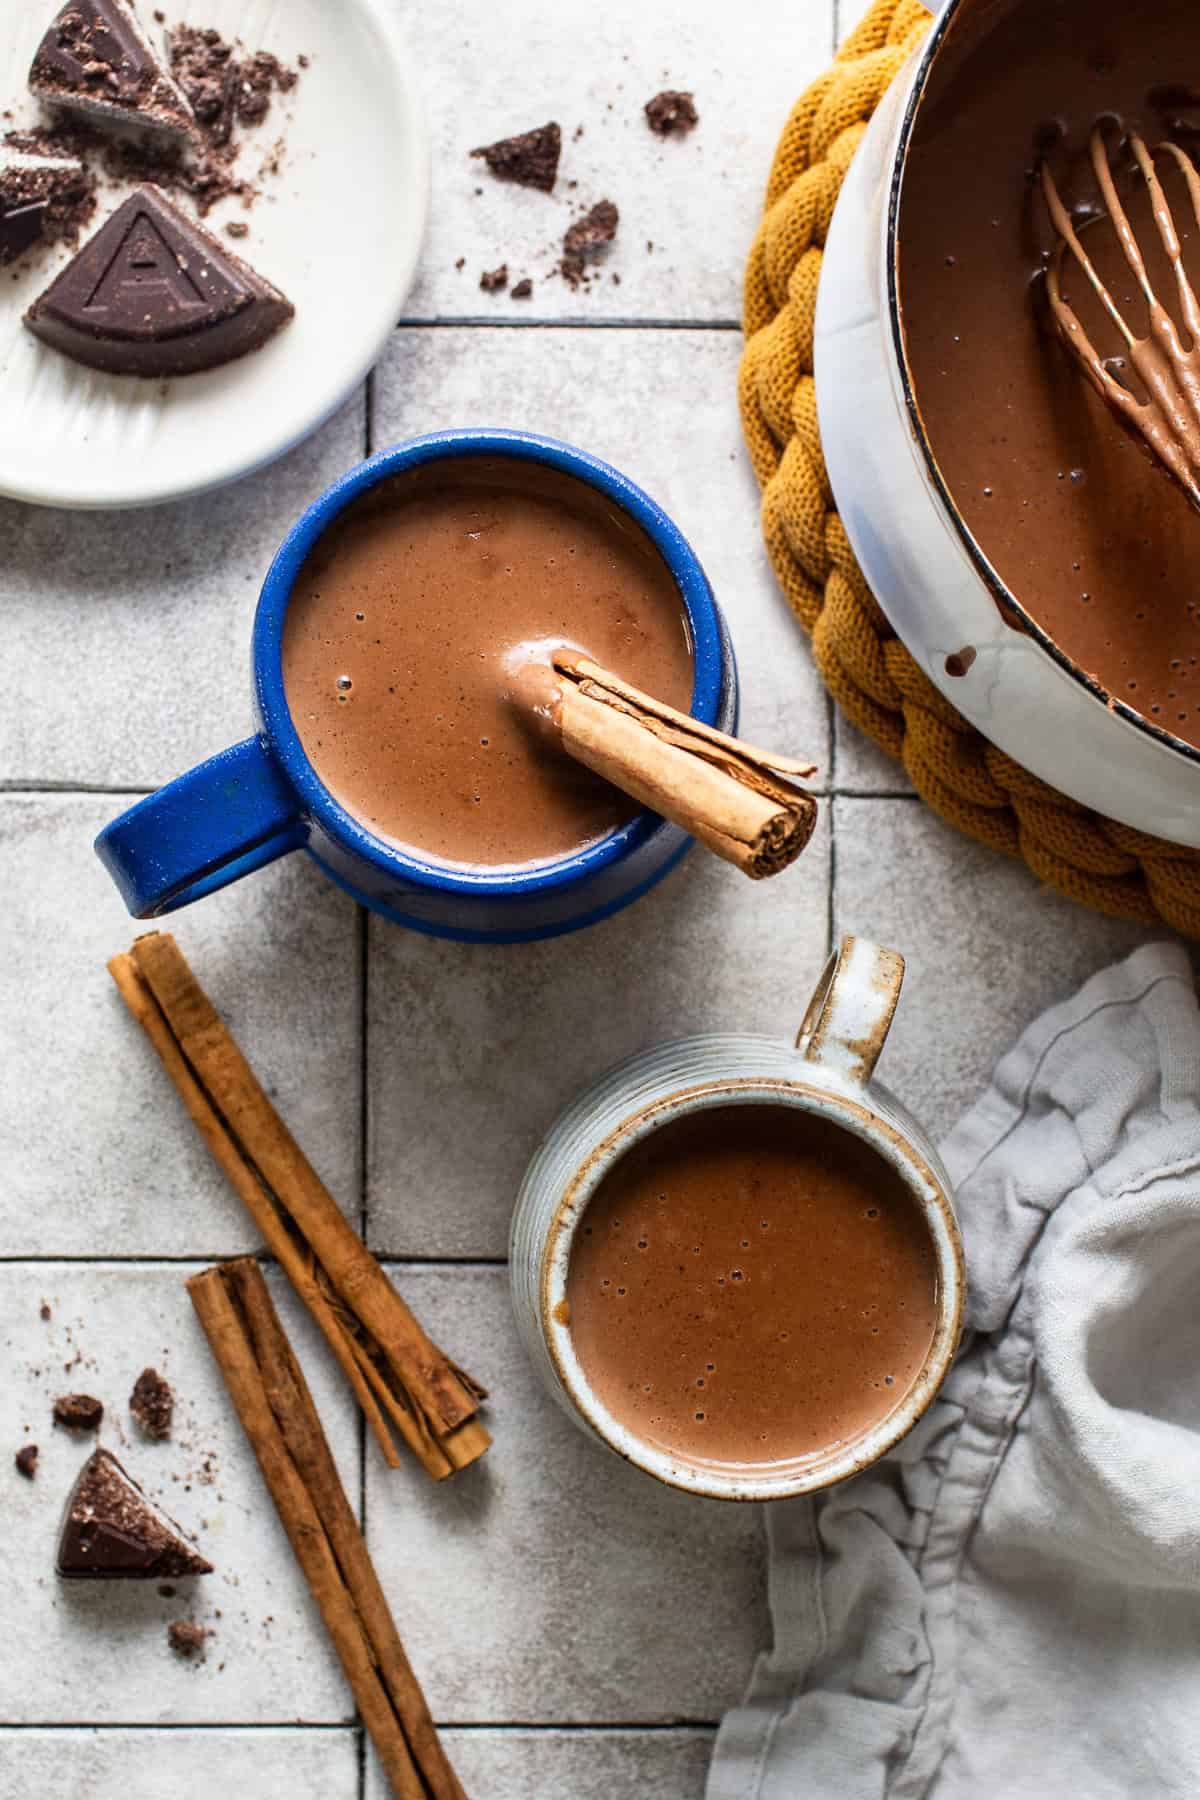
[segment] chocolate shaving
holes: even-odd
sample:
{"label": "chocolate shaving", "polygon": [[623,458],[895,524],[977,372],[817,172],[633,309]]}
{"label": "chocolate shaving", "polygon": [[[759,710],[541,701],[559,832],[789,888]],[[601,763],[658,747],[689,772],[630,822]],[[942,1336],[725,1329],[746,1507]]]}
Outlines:
{"label": "chocolate shaving", "polygon": [[183,1659],[190,1660],[204,1659],[206,1639],[210,1634],[208,1629],[191,1620],[183,1619],[173,1621],[167,1626],[167,1637],[170,1648]]}
{"label": "chocolate shaving", "polygon": [[97,1430],[103,1417],[103,1403],[93,1396],[79,1393],[59,1397],[53,1404],[54,1422],[73,1432],[82,1434]]}
{"label": "chocolate shaving", "polygon": [[659,136],[686,135],[695,127],[699,118],[691,91],[664,90],[645,104],[644,113],[650,129]]}
{"label": "chocolate shaving", "polygon": [[599,202],[569,227],[563,238],[563,255],[559,266],[563,276],[571,286],[579,286],[586,278],[586,262],[597,255],[615,236],[619,221],[619,213],[615,204],[606,199]]}
{"label": "chocolate shaving", "polygon": [[39,1453],[38,1446],[34,1444],[27,1444],[17,1451],[14,1458],[16,1468],[26,1479],[33,1480],[35,1476]]}
{"label": "chocolate shaving", "polygon": [[180,25],[169,36],[169,56],[172,73],[190,102],[201,133],[211,150],[225,150],[235,144],[238,126],[259,125],[269,113],[273,94],[291,92],[299,76],[269,52],[261,51],[240,58],[234,54],[234,46],[222,39],[217,30]]}
{"label": "chocolate shaving", "polygon": [[503,264],[494,270],[481,272],[479,286],[483,291],[491,292],[503,289],[508,285],[508,271],[507,264]]}
{"label": "chocolate shaving", "polygon": [[500,179],[535,188],[548,193],[554,189],[561,151],[561,128],[553,121],[541,127],[470,151],[471,158],[482,158],[493,175]]}
{"label": "chocolate shaving", "polygon": [[174,1394],[169,1384],[154,1368],[148,1367],[138,1376],[129,1400],[130,1411],[146,1436],[155,1441],[163,1441],[170,1436],[174,1406]]}
{"label": "chocolate shaving", "polygon": [[527,277],[517,282],[512,288],[510,297],[515,300],[522,300],[531,297],[533,290],[533,284],[531,279]]}

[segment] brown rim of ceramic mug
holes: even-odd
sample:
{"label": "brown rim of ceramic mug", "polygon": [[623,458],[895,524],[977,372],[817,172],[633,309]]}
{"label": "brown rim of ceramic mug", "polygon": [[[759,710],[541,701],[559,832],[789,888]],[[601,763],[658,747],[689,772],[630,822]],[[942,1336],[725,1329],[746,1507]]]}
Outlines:
{"label": "brown rim of ceramic mug", "polygon": [[[902,1133],[861,1101],[797,1080],[752,1077],[702,1082],[659,1098],[627,1117],[587,1155],[561,1196],[546,1235],[538,1281],[539,1326],[556,1376],[571,1405],[590,1430],[623,1459],[671,1487],[697,1496],[746,1502],[795,1497],[826,1489],[874,1464],[909,1433],[937,1396],[952,1363],[961,1335],[966,1282],[961,1234],[944,1183]],[[611,1417],[580,1374],[579,1382],[560,1353],[555,1324],[569,1332],[569,1320],[556,1316],[563,1303],[575,1232],[605,1175],[632,1144],[678,1115],[725,1103],[740,1103],[785,1104],[824,1118],[867,1143],[898,1172],[921,1209],[938,1257],[938,1323],[920,1374],[889,1414],[837,1456],[821,1458],[808,1465],[778,1465],[776,1481],[762,1482],[761,1473],[777,1465],[706,1464],[659,1450]],[[801,1028],[801,1037],[826,1002],[838,958],[833,957],[825,971]],[[952,1279],[948,1298],[941,1241],[929,1222],[930,1207],[940,1219]],[[556,1294],[554,1282],[561,1258],[563,1291]],[[738,1476],[745,1469],[746,1489],[738,1492]]]}

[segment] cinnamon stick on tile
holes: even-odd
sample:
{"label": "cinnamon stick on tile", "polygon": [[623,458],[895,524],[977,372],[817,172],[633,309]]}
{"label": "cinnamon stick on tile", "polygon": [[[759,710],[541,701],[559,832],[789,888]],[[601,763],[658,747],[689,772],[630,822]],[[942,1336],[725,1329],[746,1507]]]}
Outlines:
{"label": "cinnamon stick on tile", "polygon": [[431,1341],[331,1197],[270,1101],[170,934],[149,933],[107,965],[123,999],[153,1044],[200,1134],[318,1324],[351,1385],[390,1466],[399,1464],[397,1438],[407,1444],[433,1478],[440,1479],[470,1464],[490,1446],[490,1436],[477,1414],[486,1391]]}
{"label": "cinnamon stick on tile", "polygon": [[209,1269],[187,1281],[189,1294],[297,1559],[303,1571],[397,1800],[466,1800],[465,1792],[448,1760],[407,1657],[366,1546],[343,1487],[303,1373],[277,1315],[259,1267],[250,1257]]}
{"label": "cinnamon stick on tile", "polygon": [[754,880],[776,875],[792,863],[808,843],[816,823],[817,801],[796,784],[816,773],[815,765],[762,750],[702,723],[634,687],[584,657],[563,651],[555,656],[553,669],[531,665],[519,672],[513,683],[514,699],[549,730],[572,757],[655,812],[665,816]]}

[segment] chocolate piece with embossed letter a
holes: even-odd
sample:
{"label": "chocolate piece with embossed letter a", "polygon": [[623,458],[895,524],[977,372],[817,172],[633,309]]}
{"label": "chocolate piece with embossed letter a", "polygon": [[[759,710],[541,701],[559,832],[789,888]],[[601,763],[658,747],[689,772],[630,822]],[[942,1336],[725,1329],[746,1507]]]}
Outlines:
{"label": "chocolate piece with embossed letter a", "polygon": [[258,348],[294,315],[290,301],[149,185],[141,187],[122,204],[25,314],[25,324],[42,342],[77,361],[106,372],[160,378],[210,370]]}

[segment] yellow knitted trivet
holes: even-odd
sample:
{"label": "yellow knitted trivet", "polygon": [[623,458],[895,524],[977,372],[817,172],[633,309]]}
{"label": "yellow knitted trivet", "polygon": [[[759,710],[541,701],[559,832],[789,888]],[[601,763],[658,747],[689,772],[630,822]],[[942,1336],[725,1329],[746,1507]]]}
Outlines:
{"label": "yellow knitted trivet", "polygon": [[831,66],[798,100],[779,143],[769,181],[766,211],[750,254],[745,281],[740,400],[744,434],[763,495],[763,530],[774,570],[807,632],[824,682],[850,718],[905,768],[920,794],[942,817],[972,837],[1025,861],[1040,879],[1090,908],[1151,923],[1161,919],[1183,933],[1200,938],[1200,854],[1102,818],[1053,790],[985,740],[936,690],[888,625],[850,550],[829,487],[818,429],[813,374],[813,326],[822,248],[845,170],[885,89],[930,27],[930,15],[917,0],[877,0]]}

